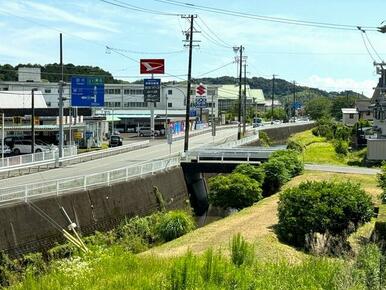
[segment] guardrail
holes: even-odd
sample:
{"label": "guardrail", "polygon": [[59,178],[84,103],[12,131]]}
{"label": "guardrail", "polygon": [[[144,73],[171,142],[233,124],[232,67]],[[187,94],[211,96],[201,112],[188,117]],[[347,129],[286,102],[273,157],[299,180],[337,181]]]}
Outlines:
{"label": "guardrail", "polygon": [[92,188],[108,186],[114,183],[125,181],[134,178],[163,171],[180,165],[180,157],[178,156],[162,160],[155,160],[137,165],[129,166],[105,172],[56,180],[42,182],[20,186],[9,187],[0,189],[0,206],[14,202],[27,202],[30,200],[42,197],[55,195],[58,196],[70,192],[81,191],[85,191]]}
{"label": "guardrail", "polygon": [[243,138],[242,139],[228,142],[227,143],[216,146],[216,148],[232,148],[248,144],[258,140],[259,138],[259,131],[257,130],[255,130],[253,135]]}
{"label": "guardrail", "polygon": [[[58,150],[52,150],[48,151],[45,151],[37,153],[22,155],[14,156],[1,159],[0,166],[0,171],[3,171],[5,169],[10,169],[18,167],[28,166],[32,164],[36,164],[44,162],[54,161],[58,158],[59,152]],[[63,157],[71,157],[77,154],[77,146],[69,146],[63,148]]]}

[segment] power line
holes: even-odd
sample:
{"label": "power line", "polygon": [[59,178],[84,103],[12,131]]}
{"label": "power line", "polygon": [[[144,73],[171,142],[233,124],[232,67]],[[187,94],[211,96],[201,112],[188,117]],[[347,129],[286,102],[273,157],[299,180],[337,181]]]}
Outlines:
{"label": "power line", "polygon": [[198,22],[196,22],[196,25],[201,29],[200,33],[201,32],[204,38],[216,45],[221,47],[230,48],[224,45],[214,38],[209,34],[204,31]]}
{"label": "power line", "polygon": [[160,52],[149,52],[132,50],[116,48],[111,47],[107,46],[106,47],[107,51],[112,50],[123,52],[138,54],[142,54],[157,55],[165,55],[176,54],[185,52],[185,50],[168,51]]}
{"label": "power line", "polygon": [[368,36],[366,32],[364,32],[364,34],[367,40],[374,52],[381,62],[383,62],[383,60],[377,51],[374,47]]}
{"label": "power line", "polygon": [[234,64],[234,61],[230,62],[219,67],[215,69],[213,69],[205,73],[200,74],[196,77],[200,77],[208,74],[219,70],[232,64]]}
{"label": "power line", "polygon": [[[272,22],[279,23],[320,28],[328,29],[345,30],[349,30],[353,31],[357,29],[357,25],[353,25],[332,23],[312,21],[301,20],[297,20],[286,18],[276,17],[272,17],[261,15],[230,10],[210,7],[208,6],[198,5],[190,3],[186,3],[178,1],[168,0],[154,0],[154,1],[176,6],[194,8],[204,11],[219,14],[233,16],[250,19]],[[361,26],[367,29],[373,31],[377,31],[377,27],[367,26]]]}
{"label": "power line", "polygon": [[203,17],[198,17],[199,19],[208,30],[210,32],[222,43],[223,43],[223,46],[230,48],[234,47],[233,46],[227,43],[216,34],[205,22],[202,18]]}
{"label": "power line", "polygon": [[361,37],[364,45],[368,54],[373,61],[374,62],[376,62],[376,60],[373,56],[368,47],[365,39],[363,35],[363,33],[361,33]]}
{"label": "power line", "polygon": [[[160,11],[149,9],[133,5],[127,3],[123,1],[113,0],[109,1],[105,0],[100,0],[100,1],[105,3],[111,5],[122,8],[130,10],[138,11],[139,12],[147,13],[164,16],[180,16],[180,14],[167,13]],[[115,2],[110,2],[113,1]]]}

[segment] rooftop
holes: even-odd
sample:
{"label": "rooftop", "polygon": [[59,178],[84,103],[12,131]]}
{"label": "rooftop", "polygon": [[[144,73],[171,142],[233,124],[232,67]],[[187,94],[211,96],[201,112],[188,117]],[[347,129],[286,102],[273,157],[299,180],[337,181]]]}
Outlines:
{"label": "rooftop", "polygon": [[358,112],[356,108],[342,108],[341,110],[343,114],[358,114]]}
{"label": "rooftop", "polygon": [[[5,109],[24,109],[31,108],[31,102],[32,98],[30,89],[29,91],[0,91],[0,108]],[[34,91],[34,108],[47,108],[45,100],[41,91]]]}

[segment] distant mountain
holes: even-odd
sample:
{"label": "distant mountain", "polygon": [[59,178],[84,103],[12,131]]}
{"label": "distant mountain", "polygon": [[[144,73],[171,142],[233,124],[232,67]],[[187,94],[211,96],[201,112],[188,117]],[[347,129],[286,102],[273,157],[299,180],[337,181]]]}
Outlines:
{"label": "distant mountain", "polygon": [[[58,82],[61,78],[61,68],[58,63],[44,65],[34,64],[21,64],[14,66],[8,64],[0,65],[0,81],[17,81],[17,69],[20,67],[41,67],[42,79],[51,82]],[[71,64],[64,64],[64,81],[69,81],[71,75],[88,75],[103,76],[105,83],[129,83],[118,79],[115,79],[111,73],[99,67],[77,65]],[[305,86],[296,86],[296,99],[303,102],[311,98],[321,96],[331,98],[338,96],[343,96],[361,98],[365,98],[365,96],[350,90],[351,91],[337,92],[328,92],[317,88],[313,88]],[[275,79],[275,99],[278,99],[283,102],[292,101],[293,97],[293,84],[283,79]],[[252,89],[262,89],[266,98],[270,98],[272,94],[272,79],[267,79],[260,77],[253,77],[251,78],[247,78],[247,82]],[[238,84],[238,78],[227,76],[220,76],[222,77],[210,78],[201,78],[193,79],[193,83],[216,84]],[[132,83],[142,83],[144,80],[137,80]]]}

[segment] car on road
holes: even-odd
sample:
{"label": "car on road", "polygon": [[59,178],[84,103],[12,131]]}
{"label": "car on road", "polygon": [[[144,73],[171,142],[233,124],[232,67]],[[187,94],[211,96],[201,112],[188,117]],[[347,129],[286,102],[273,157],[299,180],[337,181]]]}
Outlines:
{"label": "car on road", "polygon": [[[30,154],[31,152],[31,147],[32,141],[30,140],[18,140],[14,141],[14,146],[12,150],[12,151],[15,155],[24,154]],[[44,145],[43,142],[35,142],[34,149],[34,153],[39,153],[44,151],[57,150],[57,146],[53,145]]]}
{"label": "car on road", "polygon": [[4,149],[0,143],[0,154],[4,154],[5,157],[7,157],[11,155],[12,153],[12,151],[8,145],[4,144]]}
{"label": "car on road", "polygon": [[142,137],[153,137],[151,136],[157,137],[161,134],[159,130],[153,130],[149,127],[141,127],[143,128],[139,128],[138,133],[139,136]]}
{"label": "car on road", "polygon": [[122,146],[123,142],[123,139],[118,135],[111,135],[109,141],[109,145],[107,146],[112,147]]}

